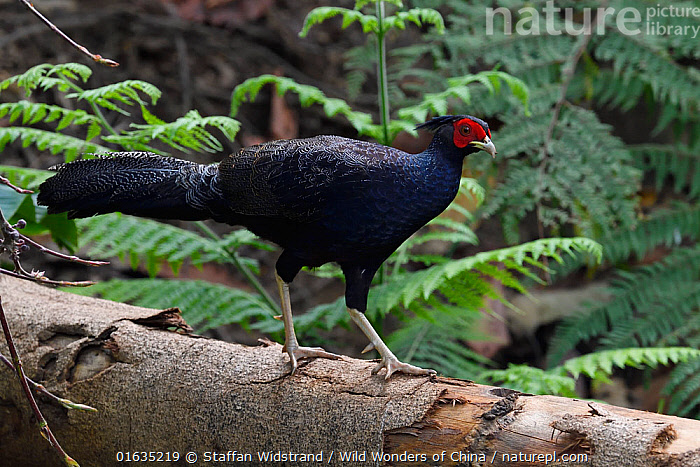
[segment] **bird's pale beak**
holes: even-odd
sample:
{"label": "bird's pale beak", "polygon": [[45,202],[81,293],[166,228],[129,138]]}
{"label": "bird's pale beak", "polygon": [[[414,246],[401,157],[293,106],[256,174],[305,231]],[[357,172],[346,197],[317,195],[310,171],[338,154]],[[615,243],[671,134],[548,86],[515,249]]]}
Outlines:
{"label": "bird's pale beak", "polygon": [[493,143],[487,135],[483,141],[475,141],[468,144],[475,147],[488,153],[494,158],[496,154],[496,149]]}

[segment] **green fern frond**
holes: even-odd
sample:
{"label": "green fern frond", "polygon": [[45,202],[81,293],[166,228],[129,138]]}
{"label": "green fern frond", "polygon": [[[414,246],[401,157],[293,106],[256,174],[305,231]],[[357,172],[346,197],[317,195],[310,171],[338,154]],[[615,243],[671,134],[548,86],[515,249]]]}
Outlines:
{"label": "green fern frond", "polygon": [[612,61],[615,72],[630,77],[634,75],[634,79],[645,81],[651,89],[656,100],[667,101],[677,107],[685,115],[693,108],[696,112],[700,101],[699,80],[664,53],[658,46],[653,45],[650,41],[631,35],[620,34],[613,29],[604,35],[595,37],[593,50],[596,58],[605,61]]}
{"label": "green fern frond", "polygon": [[[485,190],[477,180],[472,178],[466,177],[462,177],[460,181],[459,192],[465,195],[473,197],[477,205],[482,204],[485,198]],[[458,206],[452,206],[452,208],[456,208]]]}
{"label": "green fern frond", "polygon": [[[544,226],[553,229],[572,224],[584,235],[595,238],[619,228],[631,228],[634,224],[635,194],[638,188],[641,172],[630,165],[631,156],[620,139],[611,135],[609,126],[601,123],[592,111],[570,106],[561,112],[558,122],[554,128],[554,138],[549,147],[550,157],[542,161],[543,138],[551,120],[551,110],[543,115],[533,115],[532,119],[517,118],[511,123],[518,128],[513,133],[509,125],[499,130],[499,144],[525,154],[525,158],[508,159],[505,180],[493,189],[481,212],[482,217],[497,215],[520,221],[529,213],[536,213]],[[477,170],[490,171],[489,167],[480,168],[478,164],[486,161],[467,160]],[[625,181],[618,184],[608,183],[612,179]],[[588,136],[592,130],[597,135],[595,139]],[[501,133],[507,134],[504,142]]]}
{"label": "green fern frond", "polygon": [[630,230],[620,230],[605,236],[600,239],[605,246],[605,260],[615,263],[626,259],[633,254],[639,259],[643,258],[646,254],[659,245],[672,246],[679,244],[684,237],[693,240],[700,238],[700,206],[689,204],[678,203],[671,209],[661,210],[648,219],[638,225],[636,229]]}
{"label": "green fern frond", "polygon": [[394,14],[384,18],[384,27],[385,31],[395,29],[404,30],[406,27],[406,22],[412,22],[419,28],[424,26],[431,25],[434,27],[437,34],[444,34],[445,28],[444,21],[441,14],[436,10],[428,8],[413,8],[406,11],[399,11]]}
{"label": "green fern frond", "polygon": [[25,73],[8,78],[0,82],[0,91],[4,90],[14,84],[25,90],[25,95],[29,97],[34,89],[41,88],[44,92],[56,86],[60,92],[66,92],[71,88],[68,80],[76,80],[81,79],[85,83],[92,73],[89,67],[81,64],[71,63],[58,65],[44,64],[37,65],[29,69]]}
{"label": "green fern frond", "polygon": [[131,130],[124,130],[122,134],[105,136],[103,140],[120,145],[124,148],[154,151],[158,153],[163,152],[153,149],[148,143],[154,140],[158,140],[183,152],[195,151],[218,152],[223,151],[223,146],[219,140],[206,129],[207,126],[220,130],[229,140],[233,140],[240,127],[240,123],[236,120],[229,117],[221,116],[202,117],[196,110],[192,110],[173,122],[167,123],[159,119],[142,107],[142,112],[147,124],[130,124]]}
{"label": "green fern frond", "polygon": [[528,89],[523,81],[500,71],[485,71],[475,74],[471,74],[456,78],[447,79],[448,86],[446,90],[438,93],[426,93],[418,104],[401,108],[398,113],[399,117],[416,123],[425,121],[429,114],[442,115],[448,113],[448,109],[452,106],[450,102],[454,101],[471,104],[471,91],[469,85],[475,83],[483,84],[491,93],[497,93],[500,89],[501,81],[505,82],[511,91],[520,101],[524,107],[526,115],[529,115],[528,104],[529,94]]}
{"label": "green fern frond", "polygon": [[[700,362],[700,350],[686,347],[665,347],[661,348],[625,348],[595,352],[568,360],[563,364],[549,370],[544,370],[526,365],[518,365],[510,364],[506,370],[488,370],[481,373],[479,379],[494,384],[500,385],[524,392],[535,394],[555,394],[567,397],[577,397],[575,390],[575,379],[582,375],[587,376],[599,383],[607,383],[615,368],[636,368],[647,367],[654,368],[660,365],[681,364],[688,362],[696,366],[696,362]],[[678,375],[677,382],[684,381],[684,375]]]}
{"label": "green fern frond", "polygon": [[636,345],[643,346],[652,346],[670,340],[685,342],[686,325],[700,309],[700,284],[697,279],[693,282],[683,282],[676,284],[671,284],[666,290],[661,290],[656,286],[651,289],[653,293],[648,295],[650,300],[644,306],[634,310],[635,312],[629,320],[612,324],[608,332],[600,340],[600,345],[604,348],[613,348]]}
{"label": "green fern frond", "polygon": [[632,146],[630,149],[635,158],[636,165],[641,169],[654,174],[656,181],[656,189],[660,192],[668,176],[673,177],[673,188],[676,193],[680,193],[683,189],[688,189],[690,198],[696,198],[700,193],[700,150],[691,148],[685,145],[669,145],[647,144]]}
{"label": "green fern frond", "polygon": [[371,115],[363,112],[353,111],[347,103],[340,99],[327,97],[320,89],[312,86],[300,84],[289,78],[272,75],[262,75],[247,80],[237,86],[232,93],[230,116],[235,116],[241,104],[255,99],[263,86],[270,83],[275,84],[278,94],[283,95],[288,91],[297,94],[301,105],[305,107],[314,104],[321,104],[328,118],[342,114],[361,135],[370,135],[379,131],[379,126],[373,124]]}
{"label": "green fern frond", "polygon": [[400,8],[404,6],[402,0],[355,0],[355,4],[354,9],[359,10],[367,5],[371,4],[375,4],[379,1],[382,1],[387,4],[392,4]]}
{"label": "green fern frond", "polygon": [[358,10],[350,9],[339,7],[317,7],[310,11],[305,18],[303,27],[299,34],[300,37],[306,37],[310,29],[315,25],[320,24],[329,19],[339,15],[342,17],[342,28],[344,29],[355,22],[359,22],[364,33],[372,32],[376,34],[379,28],[377,17],[374,15],[365,14]]}
{"label": "green fern frond", "polygon": [[241,246],[251,246],[259,250],[274,251],[275,247],[261,239],[247,229],[242,229],[235,230],[223,236],[220,240],[216,241],[216,247],[219,251],[213,253],[212,257],[206,256],[202,259],[205,261],[215,261],[220,254],[220,251],[237,251]]}
{"label": "green fern frond", "polygon": [[205,259],[224,261],[225,254],[217,243],[192,232],[161,222],[113,213],[103,216],[80,219],[76,221],[80,231],[81,244],[88,246],[87,252],[91,257],[100,258],[118,257],[123,261],[128,261],[134,269],[144,263],[150,276],[154,276],[165,262],[176,272],[185,260],[189,260],[196,264],[201,264]]}
{"label": "green fern frond", "polygon": [[599,351],[567,360],[564,364],[553,370],[568,373],[577,379],[581,374],[602,381],[612,374],[614,367],[622,368],[647,366],[653,368],[660,365],[674,364],[700,358],[700,350],[686,347],[674,347],[648,348],[623,348],[611,350]]}
{"label": "green fern frond", "polygon": [[404,248],[408,249],[433,240],[439,240],[456,244],[462,243],[474,245],[478,243],[478,239],[475,233],[464,224],[447,218],[437,218],[429,223],[430,226],[440,226],[450,230],[432,230],[422,234],[413,236],[404,243]]}
{"label": "green fern frond", "polygon": [[0,104],[0,118],[9,114],[9,122],[12,123],[21,117],[21,121],[23,125],[32,125],[42,121],[48,123],[58,121],[55,131],[59,132],[70,125],[88,125],[86,140],[87,141],[99,135],[102,129],[100,120],[96,117],[80,109],[71,110],[59,106],[32,102],[23,100],[17,102]]}
{"label": "green fern frond", "polygon": [[[680,245],[684,240],[697,241],[700,237],[700,207],[694,204],[678,203],[673,203],[671,209],[660,209],[649,217],[641,221],[633,229],[623,228],[617,229],[598,238],[599,242],[603,245],[604,260],[612,264],[616,264],[627,260],[634,256],[637,260],[641,260],[649,253],[659,246],[672,247]],[[583,265],[591,264],[590,259],[585,254],[575,258],[571,258],[561,265],[555,265],[553,269],[559,276],[565,276]]]}
{"label": "green fern frond", "polygon": [[478,379],[484,383],[498,385],[529,394],[549,394],[558,395],[571,398],[577,397],[575,389],[575,380],[568,376],[559,374],[522,364],[509,364],[507,369],[495,370],[487,370],[480,373]]}
{"label": "green fern frond", "polygon": [[667,412],[675,414],[682,417],[694,416],[696,419],[700,411],[700,359],[697,358],[683,364],[677,365],[671,373],[668,383],[663,390],[663,394],[668,397],[668,403]]}
{"label": "green fern frond", "polygon": [[483,305],[485,296],[506,302],[481,276],[473,271],[478,271],[519,291],[524,292],[523,288],[512,274],[496,274],[494,269],[487,266],[493,263],[500,263],[505,267],[520,273],[530,268],[547,269],[541,259],[547,258],[562,261],[561,253],[572,255],[576,252],[587,252],[599,260],[602,254],[600,245],[588,238],[553,238],[539,240],[508,248],[478,253],[476,255],[435,265],[420,271],[392,275],[392,281],[376,288],[377,306],[384,310],[390,310],[401,306],[415,310],[437,293],[449,299],[454,299],[453,304],[469,308],[480,309]]}
{"label": "green fern frond", "polygon": [[[478,253],[470,257],[457,260],[441,267],[443,275],[448,279],[465,270],[471,269],[479,264],[493,262],[502,262],[510,260],[521,266],[525,264],[541,268],[545,267],[541,261],[542,258],[551,258],[558,262],[562,261],[561,251],[573,257],[575,253],[586,253],[592,255],[598,263],[602,260],[602,248],[600,244],[590,239],[581,237],[573,238],[555,238],[541,239],[511,247]],[[431,291],[424,290],[424,294]]]}
{"label": "green fern frond", "polygon": [[65,97],[72,98],[89,102],[124,115],[131,115],[116,103],[120,103],[129,106],[137,104],[144,107],[147,103],[140,97],[139,91],[150,98],[151,105],[155,105],[161,95],[161,91],[152,84],[138,80],[127,80],[93,89],[70,93]]}
{"label": "green fern frond", "polygon": [[49,131],[25,127],[0,127],[0,152],[4,149],[7,144],[19,139],[22,143],[23,148],[34,144],[41,151],[48,150],[53,154],[64,154],[67,161],[73,160],[83,153],[100,153],[109,152],[108,148],[97,144],[88,142],[75,137]]}
{"label": "green fern frond", "polygon": [[656,343],[659,337],[667,335],[670,331],[668,327],[672,318],[681,323],[687,321],[691,314],[700,307],[700,287],[697,282],[700,277],[700,248],[678,248],[661,261],[648,266],[641,267],[629,272],[618,271],[618,279],[611,284],[611,299],[574,314],[562,322],[557,329],[551,342],[548,357],[549,366],[554,365],[579,343],[605,335],[608,347],[636,345],[647,345]]}
{"label": "green fern frond", "polygon": [[382,34],[391,29],[405,30],[407,21],[413,23],[419,27],[430,25],[434,26],[437,34],[443,34],[445,29],[444,21],[441,14],[437,10],[426,8],[415,8],[405,11],[398,11],[394,14],[383,18],[381,31],[377,16],[363,13],[359,10],[368,2],[361,2],[352,10],[339,7],[317,7],[307,14],[299,37],[306,37],[310,29],[315,25],[320,24],[329,19],[340,15],[342,19],[342,28],[344,29],[356,22],[360,24],[364,33]]}

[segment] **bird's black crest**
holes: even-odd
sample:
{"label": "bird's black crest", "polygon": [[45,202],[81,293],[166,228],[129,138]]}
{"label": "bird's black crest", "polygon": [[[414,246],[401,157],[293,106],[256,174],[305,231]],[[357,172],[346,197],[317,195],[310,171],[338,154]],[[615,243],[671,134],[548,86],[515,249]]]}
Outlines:
{"label": "bird's black crest", "polygon": [[451,124],[464,118],[468,118],[478,123],[486,130],[488,130],[488,124],[482,120],[478,118],[472,116],[466,115],[447,115],[435,117],[428,121],[424,123],[417,125],[416,128],[418,130],[422,130],[421,129],[434,132],[444,125]]}

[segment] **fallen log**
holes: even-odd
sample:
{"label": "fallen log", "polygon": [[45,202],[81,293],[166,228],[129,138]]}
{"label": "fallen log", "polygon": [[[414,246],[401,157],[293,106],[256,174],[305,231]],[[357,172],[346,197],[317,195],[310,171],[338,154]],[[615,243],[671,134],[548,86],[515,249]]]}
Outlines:
{"label": "fallen log", "polygon": [[[700,465],[700,421],[551,396],[535,396],[443,377],[432,378],[397,375],[387,381],[369,372],[374,363],[357,359],[304,361],[294,375],[290,375],[287,358],[279,344],[269,343],[251,348],[167,330],[183,324],[177,310],[152,310],[68,294],[3,276],[0,280],[0,295],[28,375],[59,396],[98,408],[98,414],[60,408],[39,396],[42,411],[65,450],[83,465],[120,465],[125,462],[165,461],[165,465],[217,462],[246,465],[280,464],[289,465],[439,465],[696,466]],[[40,436],[13,372],[0,366],[0,465],[60,465],[54,451]],[[5,340],[1,340],[0,351],[6,355]]]}

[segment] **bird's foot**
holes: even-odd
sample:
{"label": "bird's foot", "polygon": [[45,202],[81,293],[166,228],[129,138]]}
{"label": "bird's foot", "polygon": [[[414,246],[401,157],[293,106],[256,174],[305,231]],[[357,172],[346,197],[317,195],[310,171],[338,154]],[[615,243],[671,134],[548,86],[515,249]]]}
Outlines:
{"label": "bird's foot", "polygon": [[288,346],[286,343],[282,350],[287,352],[289,356],[293,375],[298,366],[298,361],[304,358],[325,358],[334,360],[338,360],[342,359],[342,356],[325,351],[323,348],[317,347]]}
{"label": "bird's foot", "polygon": [[423,376],[421,375],[432,376],[437,375],[437,371],[430,369],[425,369],[409,364],[400,362],[393,354],[388,356],[382,356],[380,363],[375,366],[371,372],[373,374],[377,374],[382,368],[386,369],[385,379],[388,380],[394,372],[399,372],[414,375]]}

